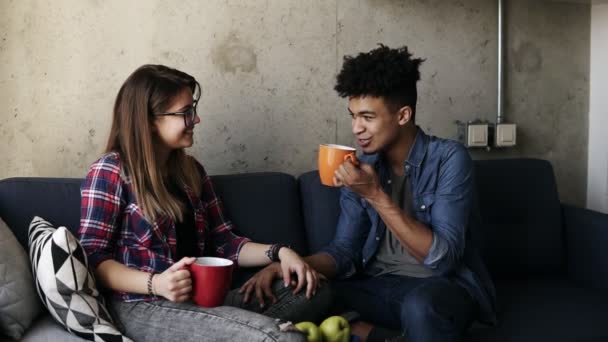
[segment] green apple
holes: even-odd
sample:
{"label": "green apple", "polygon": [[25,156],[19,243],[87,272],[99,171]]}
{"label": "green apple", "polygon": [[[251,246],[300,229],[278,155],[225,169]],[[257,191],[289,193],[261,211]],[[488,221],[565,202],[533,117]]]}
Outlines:
{"label": "green apple", "polygon": [[318,326],[313,323],[308,321],[298,323],[294,326],[299,330],[305,333],[308,342],[321,342],[323,341],[323,337],[319,328]]}
{"label": "green apple", "polygon": [[324,338],[324,342],[349,342],[350,338],[350,326],[348,322],[344,317],[340,316],[331,316],[322,322],[319,327]]}

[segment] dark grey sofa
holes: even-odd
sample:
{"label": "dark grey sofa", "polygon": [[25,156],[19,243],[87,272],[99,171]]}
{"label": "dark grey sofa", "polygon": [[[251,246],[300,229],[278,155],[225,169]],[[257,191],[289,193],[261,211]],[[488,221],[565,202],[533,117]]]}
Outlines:
{"label": "dark grey sofa", "polygon": [[[552,167],[547,161],[529,159],[475,161],[481,228],[472,232],[482,255],[495,281],[498,297],[498,323],[496,327],[473,326],[466,339],[471,341],[608,341],[608,256],[603,253],[608,248],[608,215],[564,205],[559,202]],[[238,228],[239,233],[260,242],[286,242],[302,254],[313,253],[332,238],[339,212],[337,189],[321,186],[315,170],[296,178],[283,173],[263,173],[214,176],[213,180],[229,215]],[[64,225],[76,233],[79,221],[79,179],[39,178],[13,178],[0,181],[0,215],[13,231],[22,245],[27,247],[27,228],[33,216],[38,215],[57,225]],[[46,314],[38,319],[25,337],[24,341],[81,340],[68,334]],[[243,282],[253,271],[240,271],[235,278],[235,286]]]}

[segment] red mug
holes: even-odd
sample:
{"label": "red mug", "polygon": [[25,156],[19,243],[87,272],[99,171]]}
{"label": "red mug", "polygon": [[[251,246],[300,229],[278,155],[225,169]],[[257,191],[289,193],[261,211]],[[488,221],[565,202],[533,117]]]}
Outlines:
{"label": "red mug", "polygon": [[187,267],[191,275],[193,292],[192,293],[192,298],[197,305],[205,307],[214,307],[222,305],[231,283],[232,277],[233,261],[227,259],[215,257],[200,257]]}

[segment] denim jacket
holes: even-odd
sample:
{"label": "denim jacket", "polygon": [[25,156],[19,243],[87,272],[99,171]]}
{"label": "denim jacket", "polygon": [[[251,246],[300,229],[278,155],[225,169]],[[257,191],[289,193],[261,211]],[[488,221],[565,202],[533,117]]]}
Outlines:
{"label": "denim jacket", "polygon": [[[466,149],[457,142],[426,135],[418,126],[416,137],[408,157],[404,164],[404,171],[410,178],[413,200],[413,215],[416,220],[428,226],[433,234],[433,240],[429,252],[423,262],[437,276],[450,277],[466,289],[480,306],[480,322],[495,323],[495,292],[493,284],[483,264],[472,243],[471,234],[472,226],[478,224],[477,214],[472,210],[475,197],[474,177],[472,161]],[[348,278],[366,267],[377,251],[384,233],[387,228],[376,210],[364,199],[344,186],[341,190],[340,203],[341,210],[334,240],[320,251],[328,254],[335,260],[338,278]],[[390,181],[389,170],[390,166],[381,154],[360,156],[361,162],[373,165],[385,192],[389,193]]]}

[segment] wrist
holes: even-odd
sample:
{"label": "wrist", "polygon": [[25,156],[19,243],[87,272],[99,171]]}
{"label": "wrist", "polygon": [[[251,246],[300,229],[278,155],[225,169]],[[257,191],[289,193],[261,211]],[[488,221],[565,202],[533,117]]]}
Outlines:
{"label": "wrist", "polygon": [[292,250],[287,246],[283,246],[281,247],[280,247],[277,254],[278,256],[279,262],[283,260],[286,252],[287,253]]}
{"label": "wrist", "polygon": [[380,203],[383,201],[383,197],[385,197],[386,193],[378,186],[379,187],[375,187],[373,191],[369,195],[365,196],[365,199],[369,202],[373,204],[374,203]]}
{"label": "wrist", "polygon": [[282,243],[278,243],[276,244],[270,245],[268,249],[265,253],[268,258],[269,258],[271,262],[280,262],[281,260],[279,253],[282,250],[286,247],[288,250],[289,246],[287,245]]}
{"label": "wrist", "polygon": [[384,192],[385,191],[380,190],[377,194],[372,197],[366,198],[366,199],[370,205],[371,205],[378,211],[382,210],[386,210],[390,208],[396,208],[400,210],[395,204],[389,195]]}
{"label": "wrist", "polygon": [[155,279],[157,274],[155,272],[151,272],[148,274],[147,281],[147,291],[149,296],[157,296],[157,294],[155,290]]}

